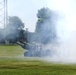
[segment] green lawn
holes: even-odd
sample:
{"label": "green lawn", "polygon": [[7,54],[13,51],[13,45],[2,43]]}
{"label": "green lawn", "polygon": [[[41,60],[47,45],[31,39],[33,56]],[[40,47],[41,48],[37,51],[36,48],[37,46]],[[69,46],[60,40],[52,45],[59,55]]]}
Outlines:
{"label": "green lawn", "polygon": [[22,47],[16,46],[0,46],[0,75],[76,75],[76,65],[74,64],[60,64],[56,63],[58,64],[54,63],[49,63],[42,61],[40,61],[37,59],[27,57],[23,57],[23,53],[26,51],[21,48]]}
{"label": "green lawn", "polygon": [[19,46],[15,45],[16,46],[9,45],[11,46],[8,45],[4,45],[6,46],[0,46],[0,57],[16,57],[23,56],[23,53],[26,51],[24,49]]}

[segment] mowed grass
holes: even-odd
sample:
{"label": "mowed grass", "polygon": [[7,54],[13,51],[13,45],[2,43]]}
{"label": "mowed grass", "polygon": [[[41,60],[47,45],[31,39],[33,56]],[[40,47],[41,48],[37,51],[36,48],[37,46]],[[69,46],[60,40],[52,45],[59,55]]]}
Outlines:
{"label": "mowed grass", "polygon": [[23,56],[23,53],[26,51],[19,46],[15,45],[14,46],[12,45],[6,45],[4,46],[0,46],[0,57],[16,57]]}
{"label": "mowed grass", "polygon": [[39,60],[35,58],[34,60],[34,58],[24,57],[23,58],[23,53],[26,51],[21,48],[22,47],[16,46],[0,46],[0,75],[76,75],[76,64],[65,64],[51,63],[50,61],[50,63]]}

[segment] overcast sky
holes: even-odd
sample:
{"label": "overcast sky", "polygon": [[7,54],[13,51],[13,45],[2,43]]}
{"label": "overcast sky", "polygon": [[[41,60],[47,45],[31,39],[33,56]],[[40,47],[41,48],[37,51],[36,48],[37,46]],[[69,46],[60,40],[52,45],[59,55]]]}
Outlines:
{"label": "overcast sky", "polygon": [[38,10],[44,7],[48,7],[52,10],[57,11],[60,13],[64,14],[65,17],[65,21],[64,19],[60,19],[59,23],[58,21],[58,26],[57,26],[59,34],[62,36],[62,35],[67,36],[69,36],[67,35],[71,32],[70,31],[74,30],[72,31],[76,31],[76,0],[8,0],[8,14],[11,16],[16,16],[20,17],[20,18],[25,24],[26,28],[29,28],[30,31],[34,31],[37,20],[37,19],[36,15]]}
{"label": "overcast sky", "polygon": [[8,0],[8,14],[11,16],[15,16],[15,15],[19,17],[20,17],[20,19],[24,22],[26,27],[29,28],[30,31],[34,31],[37,20],[37,19],[36,15],[38,10],[43,7],[47,7],[45,6],[47,5],[46,0]]}

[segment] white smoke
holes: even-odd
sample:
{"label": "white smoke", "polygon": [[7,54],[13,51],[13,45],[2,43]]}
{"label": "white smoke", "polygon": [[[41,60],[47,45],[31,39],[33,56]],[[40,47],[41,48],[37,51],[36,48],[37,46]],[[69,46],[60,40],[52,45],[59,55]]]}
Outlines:
{"label": "white smoke", "polygon": [[47,0],[47,5],[50,9],[55,10],[64,15],[64,16],[62,19],[61,17],[57,24],[57,30],[59,38],[59,42],[60,42],[58,46],[57,45],[56,49],[57,47],[56,52],[52,58],[48,58],[49,60],[54,61],[61,62],[76,63],[76,20],[75,22],[76,18],[76,13],[75,15],[76,11],[76,4],[75,6],[76,2],[75,0]]}

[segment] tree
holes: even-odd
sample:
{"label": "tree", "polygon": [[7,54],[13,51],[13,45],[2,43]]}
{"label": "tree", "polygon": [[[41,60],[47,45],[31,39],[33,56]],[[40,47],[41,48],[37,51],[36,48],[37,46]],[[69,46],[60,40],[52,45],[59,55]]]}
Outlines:
{"label": "tree", "polygon": [[12,17],[9,17],[9,22],[7,26],[13,27],[15,29],[20,29],[24,28],[24,22],[23,24],[19,17],[15,16]]}
{"label": "tree", "polygon": [[23,32],[24,24],[20,19],[19,17],[15,16],[11,17],[9,17],[9,20],[7,25],[5,29],[7,33],[6,34],[6,39],[9,40],[10,43],[14,43],[22,39],[23,35]]}
{"label": "tree", "polygon": [[48,8],[40,8],[42,9],[38,10],[38,15],[37,13],[38,20],[36,25],[36,29],[35,30],[36,34],[37,38],[36,36],[37,41],[44,44],[51,43],[55,41],[57,36],[56,33],[56,27],[55,29],[56,26],[55,25],[57,17],[56,16],[55,12],[54,12]]}

